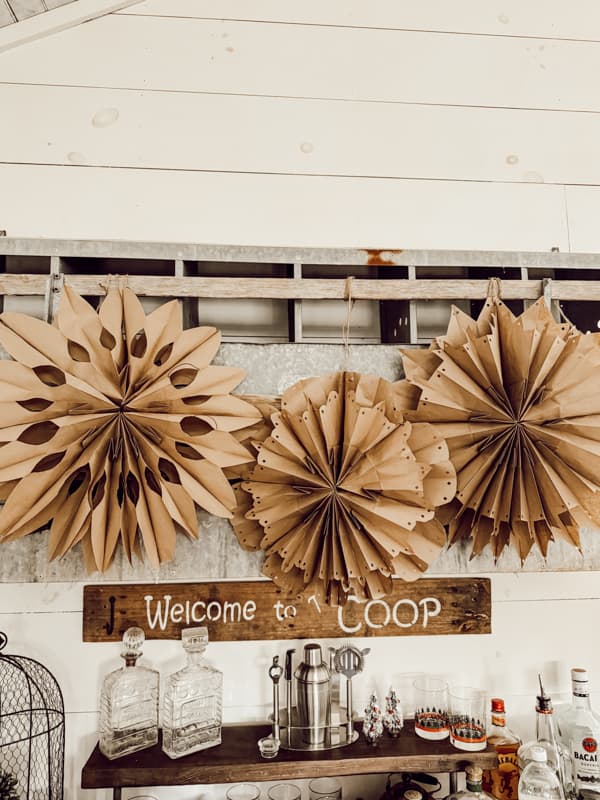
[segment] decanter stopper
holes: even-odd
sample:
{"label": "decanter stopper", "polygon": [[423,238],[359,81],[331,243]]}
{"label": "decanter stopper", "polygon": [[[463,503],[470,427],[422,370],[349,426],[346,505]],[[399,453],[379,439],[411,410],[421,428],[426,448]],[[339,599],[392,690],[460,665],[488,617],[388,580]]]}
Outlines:
{"label": "decanter stopper", "polygon": [[124,633],[122,641],[121,657],[125,660],[127,666],[134,666],[142,653],[142,649],[145,639],[145,635],[143,629],[136,627],[130,627]]}
{"label": "decanter stopper", "polygon": [[196,627],[192,628],[187,628],[183,629],[181,635],[182,645],[186,653],[203,653],[206,649],[209,641],[208,634],[208,629],[205,627]]}

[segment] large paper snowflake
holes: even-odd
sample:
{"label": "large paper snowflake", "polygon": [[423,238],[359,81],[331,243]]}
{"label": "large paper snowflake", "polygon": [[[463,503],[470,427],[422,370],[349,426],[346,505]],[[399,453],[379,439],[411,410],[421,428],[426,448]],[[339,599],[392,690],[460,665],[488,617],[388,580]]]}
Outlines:
{"label": "large paper snowflake", "polygon": [[0,316],[0,342],[17,361],[0,361],[0,481],[6,502],[0,516],[0,542],[27,535],[50,521],[49,556],[58,558],[81,541],[89,569],[108,569],[120,540],[128,557],[145,552],[154,566],[173,557],[177,528],[196,538],[198,529],[195,504],[220,517],[232,517],[236,497],[222,470],[254,459],[231,433],[256,423],[261,416],[254,407],[228,393],[244,378],[243,370],[210,365],[221,341],[217,330],[208,326],[184,330],[178,301],[168,302],[146,316],[138,299],[129,289],[109,291],[98,312],[66,286],[54,326],[22,314],[5,313]]}
{"label": "large paper snowflake", "polygon": [[420,576],[446,543],[444,529],[434,518],[436,505],[452,500],[456,488],[455,472],[448,459],[447,445],[430,425],[407,423],[399,410],[394,385],[380,378],[345,372],[299,382],[283,394],[281,412],[272,414],[273,431],[258,447],[257,464],[238,490],[238,508],[232,524],[244,548],[265,550],[264,573],[292,595],[315,594],[331,604],[343,603],[350,592],[360,597],[377,597],[389,592],[394,573],[410,581]]}
{"label": "large paper snowflake", "polygon": [[488,300],[477,321],[453,307],[447,335],[434,340],[429,350],[407,350],[402,353],[407,381],[400,386],[404,411],[409,420],[429,422],[448,443],[458,479],[457,497],[437,515],[448,524],[450,542],[472,537],[472,554],[479,554],[489,542],[496,557],[512,542],[523,560],[535,544],[545,557],[549,540],[559,535],[579,547],[579,527],[600,524],[600,509],[593,495],[600,487],[600,341],[597,335],[584,335],[568,324],[557,324],[542,299],[516,318],[500,300]]}

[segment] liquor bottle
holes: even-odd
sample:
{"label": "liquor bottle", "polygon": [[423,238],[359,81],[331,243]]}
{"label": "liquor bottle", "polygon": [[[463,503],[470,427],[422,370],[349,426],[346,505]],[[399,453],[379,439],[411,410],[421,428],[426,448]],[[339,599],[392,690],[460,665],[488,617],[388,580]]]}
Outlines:
{"label": "liquor bottle", "polygon": [[136,664],[141,654],[145,636],[141,628],[133,627],[126,630],[124,635],[121,656],[125,661],[125,666],[110,673],[103,681],[100,704],[100,727],[99,746],[102,753],[109,759],[114,759],[155,745],[158,740],[158,714],[159,672]]}
{"label": "liquor bottle", "polygon": [[202,657],[208,643],[208,632],[206,627],[183,629],[182,634],[182,644],[187,656],[187,665],[169,677],[165,691],[163,707],[163,750],[170,758],[176,758],[221,744],[223,675],[220,671],[205,663]]}
{"label": "liquor bottle", "polygon": [[557,775],[547,764],[545,748],[535,745],[531,750],[531,761],[525,768],[521,774],[518,785],[518,800],[564,800],[561,786]]}
{"label": "liquor bottle", "polygon": [[573,699],[571,707],[561,714],[558,720],[559,733],[562,743],[568,747],[571,763],[573,794],[580,798],[600,798],[600,763],[598,759],[600,738],[600,716],[592,710],[590,702],[588,674],[586,669],[571,669]]}
{"label": "liquor bottle", "polygon": [[465,769],[466,777],[466,789],[460,790],[449,795],[446,800],[495,800],[482,786],[482,772],[481,768],[472,764],[468,764]]}
{"label": "liquor bottle", "polygon": [[492,745],[497,753],[498,765],[495,769],[487,770],[483,773],[483,788],[499,800],[517,800],[517,794],[520,770],[517,756],[517,752],[521,744],[521,739],[506,726],[505,706],[504,699],[494,697],[491,701],[491,726],[488,732],[488,743]]}
{"label": "liquor bottle", "polygon": [[564,792],[566,792],[570,781],[566,774],[565,763],[565,757],[562,746],[560,745],[555,731],[552,700],[544,691],[541,676],[538,676],[540,687],[540,692],[536,699],[536,739],[524,744],[519,748],[518,755],[520,769],[522,770],[532,761],[531,750],[534,746],[542,746],[546,752],[548,766],[556,772]]}

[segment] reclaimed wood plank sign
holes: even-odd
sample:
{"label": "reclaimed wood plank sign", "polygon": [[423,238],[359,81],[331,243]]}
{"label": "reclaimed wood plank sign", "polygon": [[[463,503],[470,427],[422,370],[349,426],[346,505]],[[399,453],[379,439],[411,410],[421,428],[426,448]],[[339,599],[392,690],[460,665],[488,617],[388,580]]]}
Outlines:
{"label": "reclaimed wood plank sign", "polygon": [[256,640],[420,635],[475,634],[491,633],[491,587],[489,578],[429,578],[410,583],[395,579],[392,593],[384,598],[360,602],[351,596],[345,606],[335,607],[326,606],[313,597],[294,603],[270,581],[222,581],[195,583],[95,584],[84,586],[83,640],[87,642],[118,641],[127,627],[134,625],[142,626],[148,639],[179,639],[183,628],[207,625],[211,641]]}

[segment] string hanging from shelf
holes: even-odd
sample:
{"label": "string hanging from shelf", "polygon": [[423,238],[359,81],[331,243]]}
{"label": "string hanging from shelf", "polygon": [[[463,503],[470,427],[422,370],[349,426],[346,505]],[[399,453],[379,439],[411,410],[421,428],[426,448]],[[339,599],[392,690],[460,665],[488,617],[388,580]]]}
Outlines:
{"label": "string hanging from shelf", "polygon": [[257,463],[237,489],[238,505],[232,525],[243,548],[266,551],[263,572],[291,595],[313,594],[331,605],[344,603],[350,593],[362,598],[376,598],[390,592],[392,574],[413,581],[423,573],[445,545],[445,530],[434,518],[436,506],[453,498],[456,485],[454,468],[449,461],[446,443],[431,425],[407,423],[399,409],[394,385],[379,377],[339,371],[328,376],[300,381],[283,393],[281,411],[271,414],[272,432],[264,441],[254,443],[258,451]]}
{"label": "string hanging from shelf", "polygon": [[33,532],[50,521],[49,556],[56,559],[81,542],[87,567],[104,571],[110,566],[120,541],[129,560],[144,551],[153,566],[173,558],[177,529],[194,538],[199,534],[195,504],[220,517],[232,517],[236,496],[223,470],[255,460],[234,434],[261,421],[261,414],[255,407],[230,393],[244,377],[244,370],[210,364],[220,345],[220,333],[210,326],[183,330],[181,308],[177,301],[168,302],[146,316],[138,297],[128,289],[110,288],[98,312],[66,285],[54,326],[20,313],[0,314],[0,342],[16,361],[0,361],[2,423],[0,430],[0,485],[5,504],[0,516],[0,541],[7,542]]}
{"label": "string hanging from shelf", "polygon": [[480,554],[489,543],[496,558],[510,545],[514,545],[523,561],[535,546],[546,557],[549,541],[559,537],[580,548],[579,527],[600,527],[600,411],[600,335],[583,334],[567,323],[557,323],[542,298],[517,317],[501,302],[499,281],[492,289],[477,321],[453,306],[447,334],[434,340],[428,350],[402,350],[406,380],[397,386],[404,414],[413,422],[428,422],[448,443],[458,479],[456,498],[438,511],[437,517],[448,526],[449,542],[472,539],[472,555]]}

